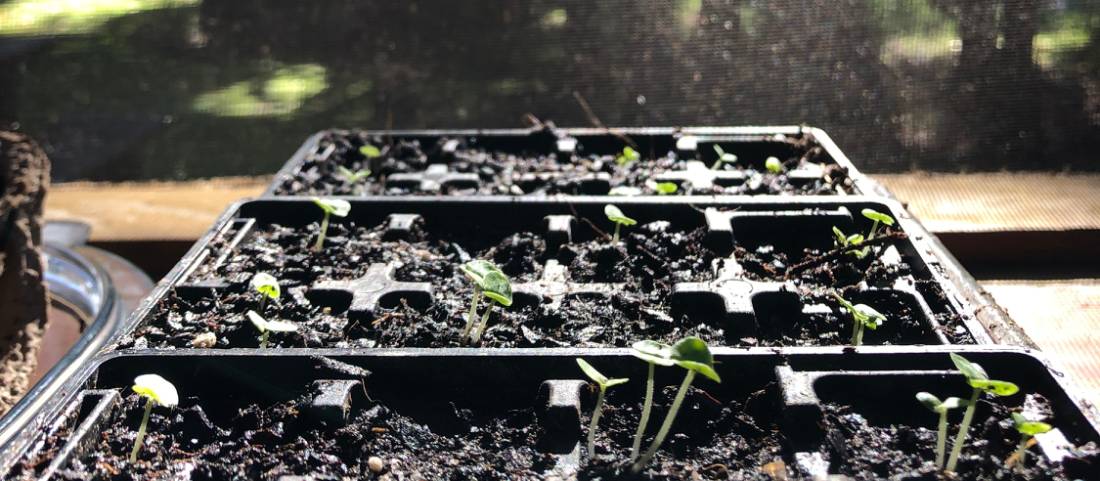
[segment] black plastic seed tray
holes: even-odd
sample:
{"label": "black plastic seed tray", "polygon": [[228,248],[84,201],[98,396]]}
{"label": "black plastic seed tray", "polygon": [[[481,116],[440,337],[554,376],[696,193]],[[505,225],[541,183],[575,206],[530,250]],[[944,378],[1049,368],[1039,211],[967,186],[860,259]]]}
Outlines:
{"label": "black plastic seed tray", "polygon": [[[507,349],[489,355],[474,349],[416,350],[303,350],[258,352],[238,350],[113,354],[85,370],[54,403],[42,409],[36,429],[26,429],[0,453],[5,479],[277,479],[281,480],[367,478],[389,475],[391,479],[604,479],[626,461],[641,402],[647,366],[622,349],[528,351]],[[668,440],[642,478],[682,479],[723,467],[710,478],[771,479],[778,473],[795,480],[830,474],[897,479],[924,479],[931,475],[936,418],[913,397],[919,391],[967,397],[970,389],[948,359],[949,348],[892,347],[857,353],[839,348],[792,348],[781,354],[770,350],[715,349],[715,365],[723,383],[699,380],[687,395]],[[1009,397],[985,399],[977,407],[972,437],[958,466],[959,479],[990,479],[1010,474],[1003,465],[1019,438],[1007,418],[1012,411],[1052,424],[1056,430],[1040,435],[1022,474],[1027,479],[1095,479],[1096,453],[1085,444],[1100,442],[1097,417],[1041,361],[1024,351],[972,347],[962,352],[970,361],[981,363],[992,376],[1019,384],[1021,392]],[[127,463],[144,404],[129,388],[136,375],[157,373],[177,386],[181,402],[175,409],[155,408],[138,463]],[[595,400],[573,358],[582,356],[609,376],[630,378],[629,383],[610,389],[595,445],[598,456],[591,464],[582,462],[588,417]],[[663,417],[682,372],[679,368],[658,368],[655,418]]]}
{"label": "black plastic seed tray", "polygon": [[[265,195],[286,196],[373,196],[377,195],[450,196],[487,195],[654,195],[674,184],[674,195],[889,195],[880,186],[861,174],[822,130],[806,127],[730,127],[704,128],[565,129],[397,131],[324,131],[310,137],[277,175]],[[780,173],[767,170],[766,162],[772,156],[782,165]],[[737,161],[717,163],[722,153],[735,155]],[[637,158],[625,156],[624,147],[631,147]],[[360,150],[366,145],[378,150],[366,154]],[[364,178],[355,173],[370,171]]]}
{"label": "black plastic seed tray", "polygon": [[[624,347],[641,337],[671,341],[693,334],[718,347],[846,345],[851,339],[851,319],[831,294],[870,305],[888,316],[882,327],[866,333],[865,344],[980,344],[993,342],[985,325],[998,328],[998,318],[980,317],[984,311],[972,282],[926,231],[894,202],[854,198],[773,201],[765,198],[695,202],[687,198],[618,200],[617,205],[639,223],[623,229],[621,244],[611,244],[604,198],[541,199],[527,198],[434,199],[396,198],[353,200],[349,217],[333,219],[323,251],[312,251],[322,213],[310,200],[286,198],[250,201],[231,208],[136,311],[118,345],[124,348],[259,347],[258,333],[244,315],[250,310],[299,324],[298,332],[270,336],[272,347],[459,347],[473,290],[456,267],[472,258],[494,260],[512,280],[515,303],[508,309],[495,308],[480,347]],[[891,214],[900,222],[885,233],[874,254],[863,258],[824,255],[833,248],[832,226],[848,232],[868,232],[872,223],[858,213],[867,207]],[[279,302],[260,308],[258,295],[249,290],[249,280],[259,271],[278,277],[283,292]]]}

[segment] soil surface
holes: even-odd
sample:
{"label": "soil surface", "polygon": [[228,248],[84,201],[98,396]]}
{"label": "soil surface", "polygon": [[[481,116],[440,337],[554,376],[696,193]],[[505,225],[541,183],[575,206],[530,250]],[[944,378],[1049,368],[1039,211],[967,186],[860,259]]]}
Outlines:
{"label": "soil surface", "polygon": [[[428,480],[432,479],[539,480],[542,473],[553,466],[553,456],[535,450],[538,432],[531,409],[485,415],[452,405],[450,413],[433,413],[436,420],[427,424],[397,412],[382,403],[371,403],[354,412],[346,427],[326,428],[304,414],[309,397],[270,405],[247,404],[238,409],[207,413],[197,398],[183,399],[176,409],[154,408],[138,463],[130,464],[128,459],[144,409],[144,401],[131,393],[115,409],[109,424],[84,456],[59,473],[56,479],[89,480],[188,479],[195,480],[254,479],[276,480],[283,475],[316,475],[316,479]],[[378,457],[377,470],[372,472],[370,457]],[[33,472],[36,466],[28,464],[21,467],[23,472]]]}
{"label": "soil surface", "polygon": [[[276,195],[494,195],[528,195],[577,194],[607,195],[609,188],[628,187],[640,189],[637,194],[657,194],[651,181],[654,176],[665,172],[685,170],[688,159],[677,158],[676,152],[641,152],[638,160],[621,165],[614,155],[576,154],[561,161],[556,154],[521,154],[482,149],[475,144],[461,143],[453,154],[444,154],[441,147],[450,139],[442,138],[438,143],[424,144],[415,139],[383,138],[362,133],[329,132],[319,142],[316,152],[330,154],[309,156],[295,176],[277,180]],[[808,138],[788,137],[781,141],[790,145],[792,153],[780,159],[787,170],[803,167],[820,168],[821,178],[810,182],[792,182],[785,173],[773,174],[764,169],[765,157],[756,158],[741,152],[736,163],[724,163],[719,171],[744,173],[750,180],[729,185],[699,186],[682,185],[677,195],[821,195],[854,194],[855,190],[846,170],[834,163],[828,155]],[[415,187],[386,182],[391,174],[424,172],[430,164],[447,164],[449,172],[477,174],[479,185],[444,184],[441,189],[428,191]],[[355,172],[366,169],[372,172],[365,180],[351,180],[339,172],[338,165]],[[369,160],[359,150],[367,143],[380,148],[381,156]],[[598,173],[609,175],[608,182],[600,187],[586,183],[584,179]],[[709,151],[702,154],[710,167],[714,155]],[[761,136],[760,142],[777,142],[773,136]],[[730,153],[739,154],[736,144],[729,144]],[[535,180],[524,178],[531,175],[543,177]]]}
{"label": "soil surface", "polygon": [[[62,471],[57,479],[193,479],[277,479],[282,475],[316,475],[321,479],[521,479],[550,479],[565,458],[549,453],[539,439],[546,436],[531,409],[468,409],[453,403],[443,410],[418,403],[419,411],[399,402],[392,407],[382,400],[358,402],[345,427],[326,427],[308,415],[309,395],[269,406],[228,399],[206,411],[198,398],[186,398],[174,409],[155,408],[138,464],[127,462],[145,401],[130,393],[113,412],[106,428],[81,458]],[[934,427],[881,421],[884,412],[861,413],[843,404],[824,404],[822,422],[791,433],[784,430],[778,389],[774,383],[743,396],[708,392],[709,382],[691,387],[666,440],[650,464],[637,475],[630,472],[629,455],[642,404],[611,389],[597,433],[595,455],[582,451],[577,480],[752,480],[801,479],[800,455],[818,457],[831,475],[843,475],[856,480],[1046,480],[1091,479],[1081,466],[1051,464],[1032,446],[1023,466],[1005,467],[1020,438],[1008,420],[1013,408],[983,400],[955,476],[938,474],[933,464],[936,435]],[[30,479],[50,460],[67,435],[67,431],[47,441],[40,455],[15,468],[13,479]],[[658,391],[641,450],[647,449],[676,393],[677,386],[665,386]],[[1089,443],[1078,450],[1095,459],[1098,450]],[[1032,395],[1036,407],[1050,415],[1044,399]],[[591,406],[587,402],[581,424],[587,427]],[[378,458],[372,471],[370,457]],[[576,441],[583,444],[586,431]]]}
{"label": "soil surface", "polygon": [[[458,235],[430,232],[417,224],[407,240],[385,240],[385,225],[332,224],[322,253],[310,251],[318,224],[300,228],[269,224],[250,235],[222,265],[202,264],[187,281],[225,279],[230,287],[201,291],[176,289],[161,299],[134,333],[122,342],[123,347],[257,347],[258,335],[244,312],[259,309],[260,296],[247,290],[249,279],[257,272],[268,272],[280,280],[284,296],[261,310],[267,318],[298,322],[298,332],[271,335],[271,347],[462,347],[461,337],[472,296],[471,284],[457,268],[474,257],[494,261],[512,280],[514,291],[521,284],[539,280],[548,261],[555,260],[565,267],[574,289],[593,284],[613,285],[611,299],[583,293],[565,297],[558,308],[552,308],[553,297],[515,295],[515,304],[504,310],[495,304],[481,347],[567,347],[628,346],[639,338],[671,342],[692,334],[714,345],[763,346],[848,344],[852,321],[826,293],[828,289],[854,290],[860,281],[887,287],[906,266],[883,268],[868,256],[863,267],[842,259],[796,278],[797,294],[803,303],[824,305],[825,309],[802,315],[792,323],[787,311],[756,308],[760,327],[748,333],[727,321],[723,312],[673,312],[669,305],[675,283],[713,280],[716,254],[704,245],[705,229],[677,230],[666,222],[658,221],[624,230],[623,241],[614,246],[605,238],[577,241],[552,249],[541,234],[500,230]],[[350,296],[319,295],[308,288],[318,281],[358,279],[376,262],[394,266],[393,278],[403,282],[429,282],[434,287],[434,302],[414,306],[397,294],[384,299],[370,316],[347,310]],[[888,316],[887,325],[866,335],[866,343],[929,343],[930,326],[898,294],[887,293],[867,302]],[[739,251],[748,278],[767,278],[765,265],[777,260]],[[210,332],[217,336],[214,345],[195,344],[197,336]],[[969,342],[965,328],[956,340]],[[954,314],[945,314],[941,322],[954,320]],[[225,242],[215,241],[215,252]]]}

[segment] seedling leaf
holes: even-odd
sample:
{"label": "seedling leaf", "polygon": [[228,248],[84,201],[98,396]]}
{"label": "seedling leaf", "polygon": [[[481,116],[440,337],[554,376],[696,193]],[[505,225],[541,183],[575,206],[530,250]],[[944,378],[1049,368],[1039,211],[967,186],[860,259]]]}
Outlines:
{"label": "seedling leaf", "polygon": [[882,314],[870,306],[863,304],[858,304],[853,307],[854,311],[858,313],[856,317],[858,321],[862,322],[867,328],[874,330],[881,326],[886,319],[885,315]]}
{"label": "seedling leaf", "polygon": [[846,241],[848,245],[859,245],[864,242],[865,238],[862,234],[853,234],[847,237]]}
{"label": "seedling leaf", "polygon": [[720,378],[713,367],[713,358],[706,343],[702,339],[692,336],[681,339],[671,347],[671,358],[673,362],[681,367],[694,371],[708,378],[717,382],[721,382]]}
{"label": "seedling leaf", "polygon": [[484,295],[507,307],[513,303],[512,290],[509,279],[491,262],[479,259],[465,263],[459,269],[482,290]]}
{"label": "seedling leaf", "polygon": [[297,331],[298,327],[295,323],[279,320],[267,320],[253,310],[248,310],[247,316],[252,324],[261,332],[271,332],[284,333]]}
{"label": "seedling leaf", "polygon": [[676,193],[678,189],[678,185],[676,183],[668,182],[659,182],[655,184],[654,189],[658,194],[663,195],[668,195]]}
{"label": "seedling leaf", "polygon": [[156,374],[145,374],[135,377],[132,389],[135,393],[153,400],[157,405],[168,407],[175,407],[178,403],[178,393],[174,385],[162,377]]}
{"label": "seedling leaf", "polygon": [[635,225],[637,222],[636,220],[626,216],[616,205],[609,204],[604,207],[604,212],[608,219],[618,224],[629,226]]}
{"label": "seedling leaf", "polygon": [[608,378],[587,362],[580,358],[576,358],[577,364],[586,375],[588,377],[599,385],[604,389],[614,386],[626,383],[630,379],[624,378]]}
{"label": "seedling leaf", "polygon": [[649,363],[664,366],[671,366],[676,363],[671,358],[672,355],[671,346],[651,340],[636,341],[632,346],[632,355]]}
{"label": "seedling leaf", "polygon": [[889,215],[882,213],[870,208],[865,208],[867,209],[862,209],[861,214],[865,217],[873,221],[879,222],[889,226],[893,226],[895,222],[894,218]]}
{"label": "seedling leaf", "polygon": [[941,402],[939,398],[927,392],[920,392],[916,394],[916,399],[924,405],[925,407],[934,412],[939,413],[943,402]]}
{"label": "seedling leaf", "polygon": [[847,242],[848,237],[836,226],[832,226],[832,231],[837,241],[838,245],[843,246],[847,246],[848,240]]}
{"label": "seedling leaf", "polygon": [[962,398],[954,397],[950,397],[943,401],[942,406],[945,410],[949,410],[967,406],[968,402]]}
{"label": "seedling leaf", "polygon": [[353,171],[342,165],[336,167],[340,176],[348,183],[356,183],[367,177],[372,173],[369,169],[365,169],[357,171]]}
{"label": "seedling leaf", "polygon": [[640,159],[640,154],[636,150],[629,146],[625,146],[622,150],[621,154],[618,155],[615,160],[618,165],[623,166]]}
{"label": "seedling leaf", "polygon": [[250,280],[250,287],[254,290],[264,295],[273,300],[278,300],[281,295],[281,290],[277,280],[274,276],[266,273],[258,273]]}
{"label": "seedling leaf", "polygon": [[984,369],[979,365],[971,362],[960,355],[954,353],[950,353],[950,357],[953,363],[960,372],[969,380],[983,380],[988,379],[988,376]]}
{"label": "seedling leaf", "polygon": [[986,379],[967,379],[970,386],[998,396],[1010,396],[1017,393],[1019,390],[1018,386],[1012,382]]}
{"label": "seedling leaf", "polygon": [[367,159],[374,158],[381,156],[382,154],[379,148],[370,144],[367,144],[359,148],[360,153],[364,155]]}
{"label": "seedling leaf", "polygon": [[326,213],[340,217],[346,217],[350,211],[351,206],[349,202],[341,199],[324,199],[313,197],[311,200]]}
{"label": "seedling leaf", "polygon": [[774,174],[782,173],[783,169],[782,162],[778,158],[774,157],[768,157],[765,162],[765,168],[770,172]]}
{"label": "seedling leaf", "polygon": [[1033,436],[1051,431],[1054,428],[1049,424],[1042,422],[1034,421],[1030,421],[1021,414],[1015,412],[1011,414],[1016,430],[1022,434],[1028,436]]}

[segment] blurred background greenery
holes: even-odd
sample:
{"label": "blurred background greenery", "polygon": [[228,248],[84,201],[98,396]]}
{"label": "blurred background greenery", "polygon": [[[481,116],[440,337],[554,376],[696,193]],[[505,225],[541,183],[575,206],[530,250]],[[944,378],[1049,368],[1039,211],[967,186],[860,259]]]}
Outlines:
{"label": "blurred background greenery", "polygon": [[808,124],[826,129],[857,164],[868,171],[1100,170],[1096,154],[1100,139],[1100,0],[808,0],[534,1],[168,0],[0,0],[0,126],[15,127],[38,137],[53,158],[55,180],[179,179],[274,172],[311,132],[330,127],[459,128],[519,127],[526,112],[564,126],[588,126],[588,119],[573,95],[578,92],[605,124],[622,126]]}

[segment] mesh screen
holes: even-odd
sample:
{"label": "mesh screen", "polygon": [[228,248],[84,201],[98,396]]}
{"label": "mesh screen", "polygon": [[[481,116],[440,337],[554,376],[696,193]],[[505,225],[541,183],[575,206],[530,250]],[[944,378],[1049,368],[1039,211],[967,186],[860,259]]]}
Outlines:
{"label": "mesh screen", "polygon": [[[272,172],[310,132],[334,126],[379,128],[518,127],[527,112],[562,126],[588,126],[591,120],[576,99],[583,98],[603,124],[628,126],[807,124],[826,129],[857,164],[868,171],[928,170],[1095,169],[1100,107],[1100,2],[1064,0],[747,0],[470,2],[446,0],[396,2],[253,0],[87,0],[0,0],[0,118],[40,138],[55,159],[55,175],[61,179],[179,178]],[[27,6],[58,4],[51,15]]]}

